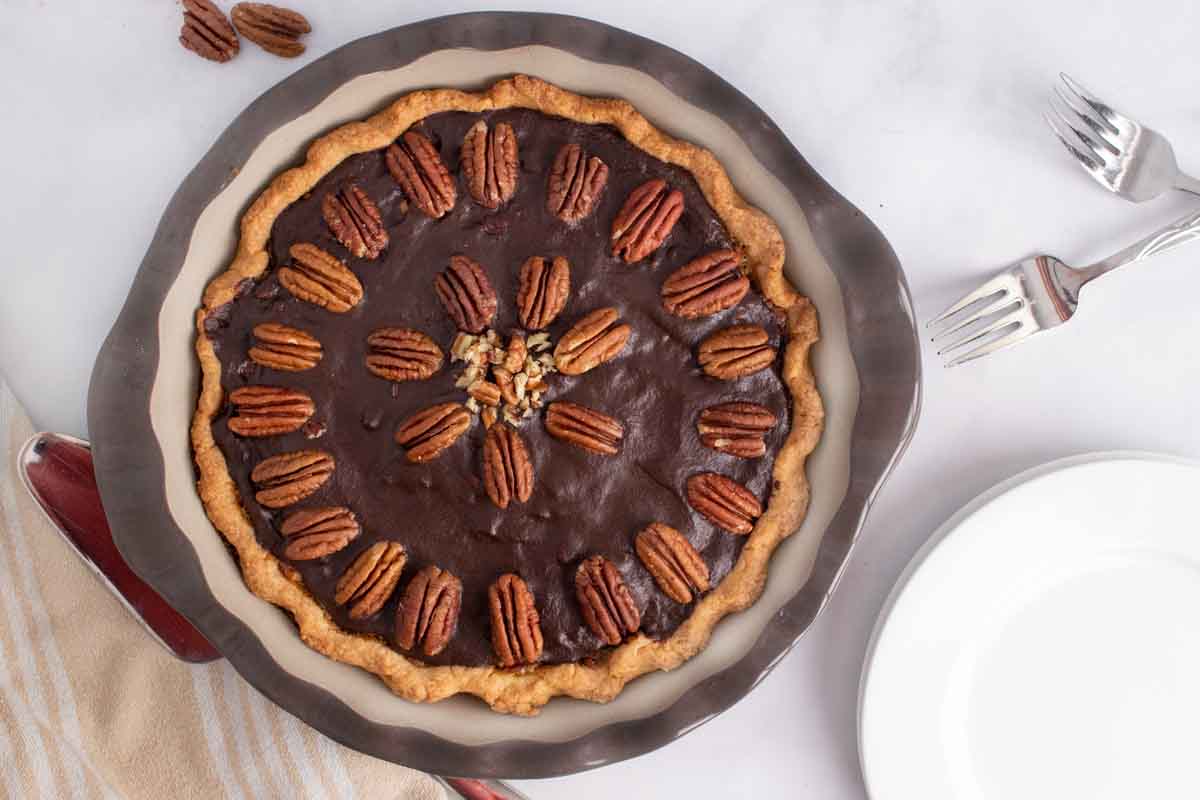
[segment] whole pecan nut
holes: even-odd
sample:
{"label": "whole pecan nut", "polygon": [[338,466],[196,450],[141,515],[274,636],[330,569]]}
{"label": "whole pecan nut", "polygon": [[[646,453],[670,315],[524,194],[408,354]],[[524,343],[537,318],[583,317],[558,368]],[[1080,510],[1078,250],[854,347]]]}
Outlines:
{"label": "whole pecan nut", "polygon": [[398,427],[394,436],[396,443],[406,449],[408,460],[419,464],[433,459],[454,443],[470,427],[471,417],[467,409],[459,403],[450,402],[432,406],[417,412],[406,419]]}
{"label": "whole pecan nut", "polygon": [[678,190],[669,188],[665,181],[652,178],[632,191],[614,220],[611,233],[612,255],[621,257],[627,264],[637,262],[652,254],[665,240],[683,211],[684,201],[682,193]]}
{"label": "whole pecan nut", "polygon": [[596,555],[586,559],[579,565],[574,578],[577,599],[585,621],[591,630],[608,645],[619,645],[626,636],[637,632],[640,626],[640,612],[615,565],[603,557]]}
{"label": "whole pecan nut", "polygon": [[239,52],[240,47],[235,29],[221,11],[209,0],[183,0],[184,19],[179,38],[180,43],[186,48],[206,59],[217,62],[227,62]]}
{"label": "whole pecan nut", "polygon": [[423,655],[434,656],[442,651],[454,635],[461,605],[462,585],[459,579],[447,571],[433,565],[429,565],[416,574],[407,586],[397,610],[396,621],[396,641],[403,648],[410,651],[419,644]]}
{"label": "whole pecan nut", "polygon": [[765,436],[777,423],[776,415],[764,406],[750,402],[736,401],[716,405],[702,411],[697,424],[697,429],[702,443],[709,448],[743,458],[757,458],[766,454]]}
{"label": "whole pecan nut", "polygon": [[714,314],[737,305],[750,289],[750,281],[740,270],[737,252],[730,250],[718,250],[699,257],[673,272],[664,283],[661,290],[663,306],[668,313],[685,318],[695,318]]}
{"label": "whole pecan nut", "polygon": [[542,653],[544,642],[540,624],[540,619],[532,594],[524,580],[515,574],[509,573],[502,576],[490,586],[488,594],[493,648],[501,666],[507,668],[537,662]]}
{"label": "whole pecan nut", "polygon": [[428,379],[440,369],[443,363],[443,354],[440,348],[428,335],[414,329],[398,327],[387,327],[374,330],[367,338],[368,351],[364,361],[367,369],[375,375],[390,381],[399,382]]}
{"label": "whole pecan nut", "polygon": [[615,357],[626,345],[632,330],[628,324],[616,324],[620,315],[615,308],[607,307],[592,312],[575,324],[559,341],[554,352],[555,363],[559,371],[567,375],[583,374]]}
{"label": "whole pecan nut", "polygon": [[622,424],[615,419],[592,408],[560,400],[549,405],[545,422],[546,431],[556,438],[597,454],[613,455],[617,453],[624,431]]}
{"label": "whole pecan nut", "polygon": [[294,561],[311,560],[324,557],[340,551],[359,535],[361,529],[353,513],[346,507],[317,507],[297,510],[284,519],[279,529],[286,539],[284,557]]}
{"label": "whole pecan nut", "polygon": [[228,420],[228,427],[235,434],[245,437],[262,437],[271,436],[297,431],[315,412],[315,404],[309,396],[300,390],[271,386],[246,386],[234,390],[228,395],[234,414]]}
{"label": "whole pecan nut", "polygon": [[758,499],[745,487],[728,477],[714,473],[702,473],[690,477],[687,482],[687,498],[690,505],[712,523],[732,533],[747,534],[753,530],[753,521],[761,516],[763,509]]}
{"label": "whole pecan nut", "polygon": [[262,366],[282,371],[303,371],[315,367],[320,361],[323,355],[322,347],[319,341],[305,331],[277,323],[261,323],[253,328],[254,344],[249,350],[248,354],[252,361]]}
{"label": "whole pecan nut", "polygon": [[414,205],[429,217],[440,218],[452,209],[457,199],[457,194],[454,181],[436,149],[430,140],[418,132],[410,130],[404,133],[398,141],[389,146],[385,158],[386,165],[394,178]]}
{"label": "whole pecan nut", "polygon": [[496,314],[498,304],[497,296],[484,270],[478,263],[463,255],[453,255],[450,260],[450,265],[435,277],[435,290],[446,311],[459,329],[475,334],[483,333]]}
{"label": "whole pecan nut", "polygon": [[233,7],[231,15],[233,23],[239,33],[265,50],[280,57],[291,58],[301,55],[305,50],[305,45],[298,40],[300,36],[311,32],[311,26],[305,17],[299,13],[288,9],[265,3],[240,2]]}
{"label": "whole pecan nut", "polygon": [[293,263],[278,269],[279,283],[298,298],[335,313],[343,313],[350,310],[362,299],[363,291],[361,284],[353,272],[332,255],[311,244],[301,243],[292,246],[289,250]]}
{"label": "whole pecan nut", "polygon": [[475,201],[488,208],[494,209],[511,199],[516,190],[519,172],[519,165],[517,139],[512,127],[507,123],[500,123],[490,129],[483,120],[478,120],[468,131],[463,140],[461,155],[461,165],[471,195]]}
{"label": "whole pecan nut", "polygon": [[527,330],[539,330],[548,327],[564,308],[570,291],[570,268],[568,260],[563,257],[555,257],[548,265],[545,258],[534,256],[525,261],[520,270],[517,298],[517,308],[520,322]]}
{"label": "whole pecan nut", "polygon": [[715,332],[702,342],[699,348],[699,362],[705,373],[720,380],[731,380],[752,374],[770,366],[776,358],[776,350],[770,343],[770,337],[764,329],[756,325],[743,324],[729,327]]}
{"label": "whole pecan nut", "polygon": [[682,604],[690,603],[694,597],[710,589],[710,580],[708,567],[694,547],[681,532],[662,523],[653,522],[635,536],[635,549],[644,566],[651,573],[660,589],[673,600]]}
{"label": "whole pecan nut", "polygon": [[496,424],[489,429],[485,438],[483,453],[483,474],[485,490],[494,504],[501,509],[507,508],[512,499],[524,503],[531,497],[534,479],[533,468],[524,439],[519,432],[508,424]]}
{"label": "whole pecan nut", "polygon": [[385,540],[377,542],[359,555],[338,580],[335,589],[335,601],[340,605],[349,605],[348,613],[351,619],[361,619],[377,613],[395,590],[407,558],[405,550],[399,542]]}
{"label": "whole pecan nut", "polygon": [[282,508],[296,503],[310,496],[326,482],[333,473],[335,466],[334,458],[326,452],[313,450],[284,453],[269,457],[258,463],[251,472],[251,479],[257,489],[255,497],[259,504],[268,508]]}
{"label": "whole pecan nut", "polygon": [[557,153],[549,175],[547,195],[547,211],[566,222],[576,222],[588,216],[592,211],[599,196],[605,187],[608,175],[608,166],[597,157],[587,155],[578,144],[571,143],[562,146]]}
{"label": "whole pecan nut", "polygon": [[388,232],[383,226],[381,214],[372,199],[356,185],[350,184],[339,191],[327,193],[322,200],[322,214],[325,222],[338,241],[357,258],[376,259],[389,242]]}

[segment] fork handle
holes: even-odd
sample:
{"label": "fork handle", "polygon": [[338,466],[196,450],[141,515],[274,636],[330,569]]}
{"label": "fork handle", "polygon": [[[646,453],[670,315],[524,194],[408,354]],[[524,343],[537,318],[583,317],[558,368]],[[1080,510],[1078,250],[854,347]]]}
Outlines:
{"label": "fork handle", "polygon": [[1110,256],[1088,267],[1082,269],[1083,274],[1080,286],[1122,266],[1145,259],[1181,244],[1200,238],[1200,211],[1194,211],[1186,216]]}

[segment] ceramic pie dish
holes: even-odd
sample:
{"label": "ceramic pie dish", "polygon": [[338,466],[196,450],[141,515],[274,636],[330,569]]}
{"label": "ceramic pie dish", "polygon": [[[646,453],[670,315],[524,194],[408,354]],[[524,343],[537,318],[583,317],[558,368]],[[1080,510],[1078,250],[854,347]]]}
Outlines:
{"label": "ceramic pie dish", "polygon": [[[647,751],[732,704],[774,663],[806,628],[832,588],[867,506],[912,431],[919,393],[915,338],[902,275],[886,243],[864,218],[823,183],[757,108],[697,64],[666,48],[595,23],[552,15],[484,14],[430,20],[356,42],[307,67],[260,99],[237,120],[187,180],[168,209],[126,307],[97,364],[89,407],[101,487],[119,545],[134,569],[198,625],[247,679],[278,702],[340,741],[376,755],[439,773],[513,776],[561,774]],[[812,353],[813,374],[828,414],[825,434],[805,469],[812,494],[803,525],[785,525],[761,596],[755,604],[717,624],[707,647],[671,672],[655,672],[632,682],[607,706],[555,698],[533,720],[499,716],[474,699],[458,695],[435,705],[416,705],[395,697],[374,677],[308,650],[290,618],[249,591],[196,495],[188,442],[188,418],[199,384],[193,359],[195,302],[206,284],[233,260],[238,220],[254,198],[315,139],[349,121],[362,119],[417,89],[433,86],[482,91],[504,75],[533,75],[580,97],[621,97],[667,133],[710,150],[740,195],[777,223],[786,249],[785,276],[820,312],[821,340]],[[592,309],[567,305],[563,325],[570,327]],[[384,442],[403,460],[405,450],[383,433]],[[620,370],[620,356],[593,371]],[[637,187],[625,182],[617,195]]]}

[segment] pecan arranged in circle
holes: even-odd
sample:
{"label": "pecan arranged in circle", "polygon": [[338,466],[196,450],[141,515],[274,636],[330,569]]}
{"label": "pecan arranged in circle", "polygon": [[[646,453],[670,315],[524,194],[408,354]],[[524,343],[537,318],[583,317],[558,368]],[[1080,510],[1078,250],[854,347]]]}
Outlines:
{"label": "pecan arranged in circle", "polygon": [[459,329],[475,334],[483,332],[495,316],[498,305],[497,296],[483,269],[478,263],[463,255],[453,255],[448,268],[439,273],[435,279],[435,290],[446,311]]}
{"label": "pecan arranged in circle", "polygon": [[323,356],[321,343],[305,331],[278,323],[261,323],[253,328],[255,343],[248,351],[250,359],[261,366],[283,371],[303,371],[315,367]]}
{"label": "pecan arranged in circle", "polygon": [[233,24],[241,35],[272,54],[286,58],[298,57],[306,50],[305,45],[299,41],[299,36],[311,32],[311,26],[304,16],[295,11],[264,3],[240,2],[233,7],[231,15]]}
{"label": "pecan arranged in circle", "polygon": [[516,300],[519,319],[523,327],[532,331],[546,328],[554,321],[565,306],[570,290],[570,268],[568,260],[563,257],[555,257],[548,265],[545,258],[535,256],[526,260],[520,269],[518,291]]}
{"label": "pecan arranged in circle", "polygon": [[720,380],[731,380],[752,374],[770,366],[775,360],[776,350],[770,343],[770,337],[764,329],[756,325],[742,324],[716,331],[699,345],[699,362],[705,373]]}
{"label": "pecan arranged in circle", "polygon": [[559,340],[554,352],[555,362],[559,371],[567,375],[580,375],[614,358],[626,345],[632,330],[628,324],[616,324],[619,318],[618,309],[607,307],[592,312],[579,321]]}
{"label": "pecan arranged in circle", "polygon": [[603,557],[596,554],[584,560],[577,569],[574,580],[577,598],[585,621],[594,633],[609,645],[619,645],[626,636],[637,632],[640,626],[640,612],[615,565]]}
{"label": "pecan arranged in circle", "polygon": [[758,458],[766,454],[765,434],[778,423],[775,414],[762,405],[750,402],[727,402],[705,409],[698,418],[697,429],[702,443],[709,448],[743,458]]}
{"label": "pecan arranged in circle", "polygon": [[687,498],[690,505],[712,523],[732,533],[747,534],[753,530],[753,521],[762,515],[763,509],[755,495],[742,485],[725,476],[714,473],[702,473],[690,477],[687,482]]}
{"label": "pecan arranged in circle", "polygon": [[546,430],[556,438],[595,453],[607,455],[617,454],[624,431],[622,424],[615,419],[603,413],[585,406],[563,401],[551,403],[548,407],[545,423]]}
{"label": "pecan arranged in circle", "polygon": [[381,215],[375,203],[357,185],[351,184],[338,191],[327,193],[322,202],[322,214],[325,222],[338,241],[356,258],[376,259],[389,242],[388,234],[383,225]]}
{"label": "pecan arranged in circle", "polygon": [[669,313],[684,318],[695,318],[714,314],[737,305],[750,289],[750,281],[740,270],[737,252],[730,250],[718,250],[699,257],[673,272],[662,285],[663,308]]}
{"label": "pecan arranged in circle", "polygon": [[471,418],[467,409],[459,403],[448,402],[423,409],[410,416],[399,425],[394,436],[396,443],[406,449],[408,460],[418,464],[433,459],[454,443],[470,426]]}
{"label": "pecan arranged in circle", "polygon": [[307,394],[299,390],[270,386],[246,386],[234,390],[228,395],[235,414],[228,419],[228,428],[235,434],[245,437],[266,437],[297,431],[315,413],[315,404]]}
{"label": "pecan arranged in circle", "polygon": [[536,662],[541,657],[544,642],[539,617],[532,594],[522,577],[508,572],[491,585],[488,592],[492,644],[500,665],[507,668]]}
{"label": "pecan arranged in circle", "polygon": [[511,199],[515,192],[519,173],[517,139],[512,127],[507,123],[499,123],[490,130],[482,118],[472,126],[464,137],[461,154],[461,166],[471,195],[475,201],[488,208],[494,209]]}
{"label": "pecan arranged in circle", "polygon": [[483,451],[483,473],[485,489],[490,499],[498,508],[506,509],[512,500],[526,502],[532,494],[534,478],[533,468],[524,439],[516,429],[507,424],[495,424],[487,431]]}
{"label": "pecan arranged in circle", "polygon": [[280,284],[298,298],[335,313],[343,313],[350,310],[362,299],[363,291],[361,284],[353,272],[332,255],[311,244],[301,243],[292,246],[289,251],[293,263],[279,268],[278,275]]}
{"label": "pecan arranged in circle", "polygon": [[353,513],[346,507],[318,507],[297,510],[284,519],[279,530],[287,540],[283,556],[294,561],[311,560],[324,557],[341,550],[359,535],[360,527]]}
{"label": "pecan arranged in circle", "polygon": [[349,605],[349,618],[354,619],[365,618],[378,612],[394,591],[407,559],[403,546],[399,542],[385,540],[376,543],[361,553],[338,580],[335,590],[335,601],[340,605]]}
{"label": "pecan arranged in circle", "polygon": [[398,327],[388,327],[375,330],[367,338],[368,352],[365,358],[366,368],[377,376],[395,382],[428,379],[441,368],[443,361],[442,351],[428,335],[414,329]]}
{"label": "pecan arranged in circle", "polygon": [[614,220],[611,233],[612,255],[621,257],[627,264],[637,262],[652,254],[665,240],[683,211],[684,199],[680,191],[671,188],[661,179],[651,179],[632,191]]}
{"label": "pecan arranged in circle", "polygon": [[251,472],[251,479],[258,490],[255,495],[257,502],[266,508],[282,508],[296,503],[311,495],[327,481],[334,471],[335,461],[331,455],[322,451],[308,450],[284,453],[269,457],[258,463]]}
{"label": "pecan arranged in circle", "polygon": [[560,219],[569,223],[579,221],[589,215],[606,184],[608,173],[608,166],[596,156],[587,156],[578,144],[562,145],[556,156],[548,179],[547,210]]}
{"label": "pecan arranged in circle", "polygon": [[653,576],[660,589],[673,600],[682,604],[690,603],[694,597],[710,589],[709,571],[704,561],[691,543],[677,530],[660,522],[653,522],[635,536],[635,549],[644,566]]}
{"label": "pecan arranged in circle", "polygon": [[396,641],[403,648],[410,651],[419,644],[424,655],[433,656],[441,652],[454,635],[461,605],[462,585],[459,579],[447,571],[433,565],[429,565],[416,574],[407,586],[397,610],[396,621]]}
{"label": "pecan arranged in circle", "polygon": [[210,0],[183,0],[184,20],[180,33],[179,40],[184,47],[206,59],[217,62],[227,62],[237,54],[240,48],[236,32],[224,15]]}
{"label": "pecan arranged in circle", "polygon": [[409,130],[396,142],[388,147],[385,158],[389,171],[414,205],[429,217],[440,218],[452,209],[457,199],[455,183],[438,152],[428,138],[418,132]]}

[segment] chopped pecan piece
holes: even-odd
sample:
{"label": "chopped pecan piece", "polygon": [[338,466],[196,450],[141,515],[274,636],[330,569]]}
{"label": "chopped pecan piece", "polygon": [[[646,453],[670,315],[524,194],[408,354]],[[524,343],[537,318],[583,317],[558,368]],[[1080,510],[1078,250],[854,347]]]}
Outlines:
{"label": "chopped pecan piece", "polygon": [[529,330],[540,330],[549,326],[564,308],[570,291],[570,268],[568,260],[560,256],[554,258],[549,265],[543,257],[532,257],[525,261],[520,270],[517,303],[518,314],[522,326]]}
{"label": "chopped pecan piece", "polygon": [[385,158],[386,164],[393,177],[402,188],[412,203],[429,217],[440,218],[450,211],[456,202],[457,194],[454,181],[436,149],[427,137],[410,129],[395,143],[388,147]]}
{"label": "chopped pecan piece", "polygon": [[419,644],[424,655],[433,656],[441,652],[454,634],[461,604],[462,588],[460,580],[452,574],[433,565],[429,565],[416,574],[407,586],[397,610],[396,623],[396,641],[403,648],[410,651]]}
{"label": "chopped pecan piece", "polygon": [[554,437],[591,452],[608,455],[617,454],[624,431],[622,424],[615,419],[594,409],[564,401],[549,404],[545,424],[546,430]]}
{"label": "chopped pecan piece", "polygon": [[331,455],[323,451],[307,450],[285,453],[269,457],[258,463],[251,472],[251,479],[257,488],[255,499],[263,506],[269,508],[282,508],[296,503],[311,495],[325,483],[334,471],[335,461]]}
{"label": "chopped pecan piece", "polygon": [[522,578],[510,573],[502,576],[490,586],[488,594],[491,623],[491,635],[493,647],[501,666],[508,668],[537,662],[542,653],[544,643],[538,614],[532,593]]}
{"label": "chopped pecan piece", "polygon": [[515,375],[524,370],[528,353],[525,338],[521,333],[517,332],[511,335],[507,347],[504,352],[504,360],[500,363],[502,367]]}
{"label": "chopped pecan piece", "polygon": [[613,222],[611,236],[613,256],[620,256],[627,264],[642,260],[659,248],[683,212],[684,200],[681,191],[670,189],[662,179],[651,179],[632,191]]}
{"label": "chopped pecan piece", "polygon": [[234,390],[228,395],[234,411],[227,424],[232,433],[245,437],[262,437],[278,435],[298,430],[315,412],[315,404],[307,394],[299,390],[270,386],[246,386]]}
{"label": "chopped pecan piece", "polygon": [[499,123],[490,130],[482,118],[469,129],[462,142],[461,164],[471,196],[483,206],[494,209],[511,199],[516,190],[519,173],[517,138],[509,123]]}
{"label": "chopped pecan piece", "polygon": [[252,361],[262,366],[282,371],[303,371],[315,367],[320,361],[323,355],[321,343],[305,331],[277,323],[261,323],[253,328],[255,343],[249,350],[248,354]]}
{"label": "chopped pecan piece", "polygon": [[411,328],[389,327],[375,330],[367,338],[368,352],[365,358],[366,368],[378,377],[397,382],[428,379],[442,367],[443,355],[437,344],[426,334]]}
{"label": "chopped pecan piece", "polygon": [[349,615],[351,619],[360,619],[377,613],[395,590],[407,558],[405,550],[399,542],[385,540],[376,543],[361,553],[339,579],[335,588],[335,601],[340,605],[349,605]]}
{"label": "chopped pecan piece", "polygon": [[467,387],[468,394],[482,404],[486,406],[496,406],[500,405],[502,395],[500,387],[495,383],[482,379],[478,379]]}
{"label": "chopped pecan piece", "polygon": [[762,405],[749,402],[728,402],[705,409],[700,415],[697,428],[702,443],[709,448],[743,458],[757,458],[766,454],[765,434],[778,423],[775,414]]}
{"label": "chopped pecan piece", "polygon": [[387,245],[389,240],[388,233],[383,226],[381,214],[372,199],[356,185],[350,184],[339,191],[327,193],[322,202],[322,215],[328,227],[338,241],[357,258],[376,259]]}
{"label": "chopped pecan piece", "polygon": [[266,3],[240,2],[233,7],[231,16],[234,25],[240,34],[272,54],[286,58],[297,57],[305,51],[305,45],[299,41],[299,36],[311,32],[311,27],[306,18],[297,12]]}
{"label": "chopped pecan piece", "polygon": [[311,244],[303,243],[291,246],[289,253],[293,259],[291,264],[280,268],[278,274],[280,284],[298,298],[335,313],[343,313],[350,310],[363,298],[363,288],[354,273],[332,255]]}
{"label": "chopped pecan piece", "polygon": [[747,534],[753,530],[753,521],[762,515],[762,507],[755,495],[742,485],[725,476],[714,473],[702,473],[690,477],[687,482],[687,498],[690,505],[712,523],[732,533]]}
{"label": "chopped pecan piece", "polygon": [[428,407],[410,416],[399,425],[395,433],[395,442],[406,449],[408,460],[417,463],[422,463],[433,459],[454,443],[470,427],[471,417],[466,408],[459,403],[449,402]]}
{"label": "chopped pecan piece", "polygon": [[236,32],[224,15],[210,0],[183,0],[184,20],[180,33],[179,40],[184,47],[206,59],[217,62],[227,62],[237,54],[240,48]]}
{"label": "chopped pecan piece", "polygon": [[695,318],[710,315],[731,308],[739,303],[749,290],[751,281],[741,272],[738,261],[738,254],[731,250],[719,250],[699,257],[673,272],[662,285],[662,301],[666,312],[685,318]]}
{"label": "chopped pecan piece", "polygon": [[459,329],[476,334],[482,333],[495,316],[498,304],[496,294],[482,267],[470,258],[462,255],[453,255],[448,268],[439,273],[435,280],[435,289],[446,311]]}
{"label": "chopped pecan piece", "polygon": [[560,219],[569,223],[579,221],[590,214],[607,181],[608,166],[596,156],[587,156],[579,145],[571,143],[562,146],[556,156],[548,179],[547,210]]}
{"label": "chopped pecan piece", "polygon": [[632,330],[628,324],[616,324],[619,317],[617,309],[609,307],[593,311],[574,325],[559,341],[554,352],[555,363],[560,372],[567,375],[583,374],[615,357],[626,345]]}
{"label": "chopped pecan piece", "polygon": [[531,495],[534,481],[533,468],[524,439],[516,429],[507,424],[495,424],[487,431],[483,451],[483,474],[485,490],[494,504],[501,509],[506,509],[512,500],[526,502]]}
{"label": "chopped pecan piece", "polygon": [[731,380],[752,374],[770,366],[775,360],[776,350],[770,343],[770,337],[764,329],[756,325],[743,324],[729,327],[715,332],[702,342],[699,348],[699,362],[705,373],[720,380]]}
{"label": "chopped pecan piece", "polygon": [[608,645],[619,645],[625,636],[636,633],[640,626],[640,613],[629,591],[615,566],[602,556],[596,555],[584,560],[577,569],[574,580],[577,598],[584,618],[590,629]]}
{"label": "chopped pecan piece", "polygon": [[287,540],[284,550],[284,556],[293,561],[311,560],[324,557],[341,550],[359,535],[360,527],[353,513],[346,507],[317,507],[297,510],[284,519],[279,530]]}
{"label": "chopped pecan piece", "polygon": [[709,569],[694,547],[678,530],[659,522],[653,522],[636,535],[635,543],[636,552],[646,568],[653,576],[658,586],[671,599],[682,604],[690,603],[694,597],[710,589]]}

